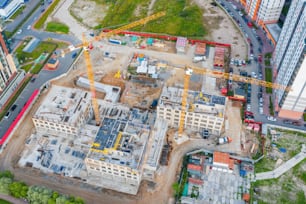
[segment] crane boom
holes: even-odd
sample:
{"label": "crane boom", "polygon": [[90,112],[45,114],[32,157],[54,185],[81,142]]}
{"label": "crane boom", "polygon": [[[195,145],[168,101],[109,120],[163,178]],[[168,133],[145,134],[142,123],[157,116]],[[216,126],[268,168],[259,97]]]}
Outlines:
{"label": "crane boom", "polygon": [[210,76],[216,78],[230,79],[231,80],[236,81],[253,84],[271,88],[276,89],[282,89],[286,91],[290,91],[291,89],[291,87],[289,87],[282,85],[265,81],[263,80],[259,80],[254,78],[242,76],[236,74],[232,74],[218,71],[205,68],[200,68],[192,66],[187,66],[191,69],[192,69],[195,74],[200,74]]}
{"label": "crane boom", "polygon": [[[201,68],[192,66],[187,66],[186,68],[185,66],[184,83],[184,87],[182,95],[182,101],[181,112],[178,130],[178,135],[180,136],[183,134],[185,123],[186,110],[188,93],[190,76],[192,75],[192,73],[210,76],[216,78],[227,79],[231,80],[236,81],[258,85],[275,89],[282,89],[286,91],[290,91],[292,87],[287,87],[282,85],[269,82],[248,77],[217,71],[205,68]],[[175,68],[173,67],[169,66],[171,67],[169,68]]]}
{"label": "crane boom", "polygon": [[101,122],[99,107],[96,96],[96,89],[94,83],[94,77],[93,70],[90,58],[89,49],[90,46],[92,42],[100,40],[106,37],[109,37],[115,34],[117,34],[124,30],[140,25],[144,24],[150,21],[165,15],[166,13],[164,12],[160,12],[139,20],[129,24],[116,29],[107,33],[103,33],[103,30],[98,37],[94,38],[94,40],[90,41],[87,40],[84,33],[83,32],[82,39],[82,43],[76,46],[77,47],[71,46],[61,52],[63,57],[66,53],[82,47],[84,48],[84,52],[85,60],[87,71],[88,79],[90,84],[90,88],[92,103],[94,113],[95,117],[96,125],[99,126]]}
{"label": "crane boom", "polygon": [[96,92],[94,82],[94,78],[90,56],[88,48],[89,43],[86,39],[84,32],[82,38],[84,48],[85,64],[86,62],[87,73],[90,84],[90,88],[92,103],[93,108],[95,116],[96,125],[99,126],[101,121],[99,112],[99,108],[98,103],[96,97]]}
{"label": "crane boom", "polygon": [[[157,13],[139,20],[133,22],[108,32],[102,32],[92,40],[88,42],[88,45],[96,41],[102,40],[104,38],[109,37],[113,35],[117,34],[125,30],[141,25],[145,24],[150,21],[161,17],[167,14],[165,13],[167,12],[160,12],[158,13]],[[83,44],[84,43],[82,43],[73,47],[67,48],[63,50],[62,51],[61,55],[64,56],[68,53],[76,49],[78,49],[84,47]]]}

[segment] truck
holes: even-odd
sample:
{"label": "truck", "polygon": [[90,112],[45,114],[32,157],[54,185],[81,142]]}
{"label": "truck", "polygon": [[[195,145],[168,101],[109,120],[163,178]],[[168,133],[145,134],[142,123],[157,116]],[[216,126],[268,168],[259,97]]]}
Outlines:
{"label": "truck", "polygon": [[206,60],[206,56],[197,56],[193,57],[193,62],[196,63],[201,61],[205,61]]}
{"label": "truck", "polygon": [[229,136],[226,136],[218,138],[217,143],[217,145],[227,144],[231,142],[232,142],[232,138],[228,137]]}

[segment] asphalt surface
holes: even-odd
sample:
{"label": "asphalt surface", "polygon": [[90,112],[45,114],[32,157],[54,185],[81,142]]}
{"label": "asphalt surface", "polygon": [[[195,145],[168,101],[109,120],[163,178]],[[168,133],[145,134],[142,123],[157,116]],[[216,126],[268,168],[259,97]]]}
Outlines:
{"label": "asphalt surface", "polygon": [[[72,57],[73,52],[67,54],[64,58],[59,57],[59,65],[57,69],[53,71],[43,70],[37,75],[34,77],[36,78],[34,82],[29,82],[14,104],[18,107],[13,111],[11,111],[9,118],[3,118],[0,123],[0,138],[2,138],[10,125],[17,116],[23,106],[28,100],[34,90],[43,87],[44,84],[50,80],[59,76],[67,72],[71,66],[74,60]],[[28,29],[29,24],[31,27],[41,14],[41,7],[33,13],[29,19],[25,21],[21,27],[22,31],[20,34],[15,33],[12,37],[12,43],[10,46],[13,51],[16,48],[24,38],[31,36],[31,37],[35,37],[40,40],[46,40],[50,38],[60,41],[64,41],[70,44],[76,45],[81,43],[81,41],[73,36],[62,34],[58,34],[49,32],[33,30],[34,29]],[[13,29],[12,23],[6,26]]]}
{"label": "asphalt surface", "polygon": [[[264,57],[265,53],[273,52],[274,48],[271,44],[269,39],[265,35],[263,30],[260,28],[258,28],[255,33],[251,28],[248,27],[247,22],[243,18],[243,17],[239,15],[238,11],[243,8],[240,4],[232,0],[217,0],[220,4],[229,14],[231,13],[233,20],[239,25],[240,23],[240,29],[246,39],[249,39],[253,46],[253,56],[257,59],[258,55],[262,55]],[[251,110],[254,114],[255,121],[259,121],[264,123],[282,126],[296,129],[305,130],[306,128],[302,125],[300,126],[285,124],[283,122],[284,119],[278,118],[276,122],[267,120],[267,116],[269,116],[269,97],[270,95],[265,92],[265,88],[263,88],[263,93],[262,93],[264,100],[264,114],[259,114],[259,100],[257,96],[260,87],[256,85],[252,85],[251,98]],[[263,76],[263,80],[265,80],[264,76],[265,72],[263,64],[259,64],[258,61],[252,60],[251,64],[244,67],[239,67],[239,70],[243,71],[247,71],[250,76],[253,71],[259,76],[259,70],[261,71]],[[256,35],[260,37],[261,43],[257,39]],[[251,21],[250,17],[246,17],[248,21]],[[234,5],[237,7],[236,11],[232,5]],[[249,56],[251,54],[249,49]],[[299,121],[302,123],[303,124],[303,121]]]}

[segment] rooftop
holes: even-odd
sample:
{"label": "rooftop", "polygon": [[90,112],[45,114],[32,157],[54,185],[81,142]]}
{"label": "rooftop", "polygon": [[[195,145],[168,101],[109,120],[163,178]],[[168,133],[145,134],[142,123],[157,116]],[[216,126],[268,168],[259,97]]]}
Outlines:
{"label": "rooftop", "polygon": [[96,160],[100,160],[119,165],[132,167],[132,169],[136,169],[139,167],[150,131],[150,125],[148,124],[149,112],[134,108],[130,108],[119,104],[115,104],[104,101],[98,101],[102,108],[102,124],[91,148],[88,158]]}
{"label": "rooftop", "polygon": [[272,36],[277,43],[281,30],[281,28],[277,25],[279,24],[266,24],[266,26]]}
{"label": "rooftop", "polygon": [[[188,92],[187,103],[187,110],[190,112],[203,113],[223,117],[225,108],[226,98],[223,96],[219,96],[207,94],[197,91],[193,91],[189,90]],[[162,91],[161,96],[159,100],[159,107],[163,107],[165,108],[169,107],[173,109],[180,110],[181,108],[182,97],[183,89],[178,87],[164,87]]]}
{"label": "rooftop", "polygon": [[78,121],[80,116],[82,116],[90,104],[90,96],[89,92],[78,89],[52,85],[50,91],[36,112],[33,117],[38,118],[45,120],[62,123],[66,123],[70,125],[75,125]]}
{"label": "rooftop", "polygon": [[183,37],[178,37],[176,43],[176,47],[185,47],[186,46],[188,42],[187,38]]}
{"label": "rooftop", "polygon": [[[97,92],[98,91],[105,93],[105,95],[104,100],[112,102],[117,102],[119,99],[121,91],[121,88],[117,86],[113,86],[97,82],[94,82],[94,84]],[[88,79],[81,77],[80,76],[77,80],[77,85],[86,88],[90,88],[90,84]]]}

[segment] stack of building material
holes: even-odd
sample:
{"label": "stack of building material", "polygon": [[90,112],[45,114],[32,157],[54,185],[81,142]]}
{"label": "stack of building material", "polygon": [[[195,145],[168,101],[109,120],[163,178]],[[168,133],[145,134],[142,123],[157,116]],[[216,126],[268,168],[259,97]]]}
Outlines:
{"label": "stack of building material", "polygon": [[224,57],[225,49],[221,47],[215,47],[215,51],[214,62],[214,66],[223,67],[224,65]]}
{"label": "stack of building material", "polygon": [[195,53],[193,53],[197,56],[205,56],[206,52],[206,44],[204,43],[197,43],[196,46]]}

